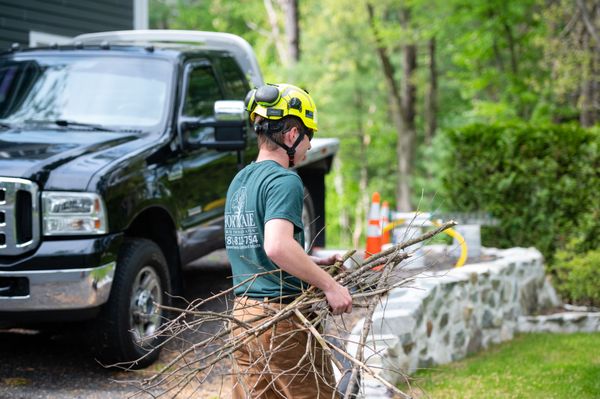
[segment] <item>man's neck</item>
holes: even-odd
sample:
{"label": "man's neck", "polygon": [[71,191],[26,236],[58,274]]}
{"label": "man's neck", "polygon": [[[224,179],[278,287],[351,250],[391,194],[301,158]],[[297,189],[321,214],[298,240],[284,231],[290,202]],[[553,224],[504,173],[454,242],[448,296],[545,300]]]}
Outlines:
{"label": "man's neck", "polygon": [[276,150],[260,149],[256,162],[260,162],[269,160],[274,161],[281,165],[281,166],[288,169],[289,163],[289,159],[287,153],[279,149]]}

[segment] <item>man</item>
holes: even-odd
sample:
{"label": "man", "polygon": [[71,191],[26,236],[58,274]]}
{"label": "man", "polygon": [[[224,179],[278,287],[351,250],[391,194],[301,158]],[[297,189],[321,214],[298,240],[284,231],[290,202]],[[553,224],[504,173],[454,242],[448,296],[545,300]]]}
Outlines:
{"label": "man", "polygon": [[[348,291],[315,263],[322,265],[333,264],[335,257],[319,260],[312,258],[304,252],[303,224],[301,219],[304,193],[301,179],[290,167],[301,160],[310,148],[310,141],[317,130],[317,111],[313,100],[305,90],[289,84],[263,86],[248,93],[246,102],[251,124],[258,136],[259,153],[257,159],[238,173],[232,182],[227,193],[225,231],[227,253],[232,267],[235,298],[234,315],[238,320],[252,324],[252,319],[275,312],[288,304],[310,285],[323,291],[333,314],[351,313],[352,299]],[[301,328],[301,322],[295,317],[289,317],[250,342],[234,353],[234,398],[335,398],[333,371],[330,360],[308,331]],[[233,331],[234,337],[244,332],[240,327]]]}

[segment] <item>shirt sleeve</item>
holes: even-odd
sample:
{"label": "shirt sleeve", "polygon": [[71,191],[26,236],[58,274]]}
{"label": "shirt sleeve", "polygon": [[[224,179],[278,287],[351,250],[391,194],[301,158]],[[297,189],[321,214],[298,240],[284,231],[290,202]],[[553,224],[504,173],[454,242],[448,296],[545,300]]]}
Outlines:
{"label": "shirt sleeve", "polygon": [[289,221],[295,225],[298,229],[303,229],[302,218],[302,213],[304,190],[301,180],[298,176],[290,174],[279,177],[273,180],[266,191],[266,205],[264,222],[274,219],[284,219]]}

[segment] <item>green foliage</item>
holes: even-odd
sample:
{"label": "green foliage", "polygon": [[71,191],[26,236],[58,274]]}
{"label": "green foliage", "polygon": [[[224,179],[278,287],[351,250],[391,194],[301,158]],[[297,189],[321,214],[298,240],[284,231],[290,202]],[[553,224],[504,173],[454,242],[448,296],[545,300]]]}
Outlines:
{"label": "green foliage", "polygon": [[444,144],[449,148],[440,164],[444,197],[448,201],[447,208],[456,211],[487,211],[500,220],[500,226],[484,228],[483,240],[486,245],[505,247],[510,246],[536,246],[550,261],[556,248],[563,247],[570,238],[583,234],[591,248],[597,247],[600,242],[600,236],[591,234],[599,229],[597,219],[589,216],[599,214],[597,200],[600,195],[600,155],[599,151],[600,137],[597,132],[568,125],[549,125],[499,124],[489,125],[478,124],[448,131],[444,136]]}
{"label": "green foliage", "polygon": [[583,249],[590,244],[580,239],[573,239],[566,247],[565,249],[557,251],[554,262],[552,264],[550,270],[555,274],[554,285],[557,290],[563,299],[571,303],[600,306],[600,249],[595,249],[587,250]]}
{"label": "green foliage", "polygon": [[[329,246],[354,247],[362,238],[371,193],[379,190],[384,200],[394,201],[395,173],[396,166],[395,157],[396,133],[387,119],[384,79],[379,77],[380,70],[371,41],[365,35],[369,30],[367,21],[362,14],[356,12],[356,6],[365,9],[365,4],[348,1],[322,0],[317,7],[307,7],[302,14],[306,21],[316,22],[303,25],[302,53],[304,57],[292,72],[292,79],[307,87],[317,102],[319,113],[319,128],[318,137],[332,137],[340,139],[340,148],[332,172],[327,177],[327,242]],[[316,21],[328,21],[323,24]]]}
{"label": "green foliage", "polygon": [[[496,187],[486,188],[491,183],[484,177],[477,181],[466,180],[470,188],[464,193],[454,189],[444,193],[447,166],[437,158],[451,159],[454,151],[449,137],[437,137],[431,145],[424,138],[423,100],[429,80],[427,42],[435,36],[437,45],[436,60],[438,76],[437,115],[438,131],[459,128],[471,123],[514,123],[513,131],[524,121],[544,123],[579,119],[579,92],[584,75],[582,66],[590,55],[575,40],[578,29],[565,30],[577,8],[567,1],[523,0],[470,1],[466,0],[369,0],[376,10],[377,25],[395,70],[397,81],[403,86],[403,44],[414,43],[417,47],[418,69],[414,77],[418,95],[416,125],[418,141],[414,175],[411,182],[413,206],[424,211],[436,211],[439,207],[460,211],[469,203],[475,208],[487,204],[494,195],[519,203],[501,208],[492,204],[490,211],[499,212],[506,234],[491,238],[495,245],[539,245],[547,255],[579,225],[593,238],[596,223],[572,217],[579,202],[589,200],[589,189],[576,186],[580,175],[586,178],[597,164],[584,165],[587,155],[571,160],[572,153],[561,155],[561,161],[553,164],[529,158],[519,165],[507,159],[512,153],[501,157],[511,173],[495,181]],[[317,136],[340,138],[340,149],[333,172],[327,177],[327,214],[328,246],[353,246],[359,242],[364,226],[370,193],[377,191],[394,206],[395,184],[397,179],[396,134],[391,118],[388,93],[366,9],[367,0],[305,0],[300,2],[300,62],[294,65],[283,62],[276,45],[285,45],[285,20],[280,1],[271,0],[278,18],[279,37],[274,37],[263,0],[150,0],[150,23],[152,28],[204,30],[236,33],[246,39],[254,49],[267,82],[289,81],[308,88],[318,104],[320,130]],[[535,161],[547,168],[539,177],[543,189],[528,190],[523,170],[536,167]],[[460,161],[460,170],[479,169],[481,161],[467,153]],[[557,180],[558,188],[548,188],[553,172],[563,173],[571,161],[574,166]],[[519,155],[518,138],[508,134],[515,142],[500,144]],[[410,21],[405,27],[400,23],[403,8],[409,11]],[[484,198],[469,194],[481,182]],[[573,196],[552,197],[558,191],[562,194],[573,189]],[[544,212],[560,219],[552,222],[541,216]],[[490,159],[485,171],[498,164],[498,160]],[[530,237],[528,223],[532,223],[535,235]],[[582,202],[582,208],[589,209],[589,202]],[[499,140],[488,138],[490,146]],[[522,136],[527,136],[525,125]]]}
{"label": "green foliage", "polygon": [[[600,333],[590,334],[530,334],[517,336],[514,340],[500,344],[464,360],[428,370],[419,371],[415,376],[416,381],[412,382],[412,397],[449,398],[473,399],[478,398],[515,398],[590,399],[600,397],[600,356],[597,349],[600,344]],[[408,387],[399,387],[407,391]]]}

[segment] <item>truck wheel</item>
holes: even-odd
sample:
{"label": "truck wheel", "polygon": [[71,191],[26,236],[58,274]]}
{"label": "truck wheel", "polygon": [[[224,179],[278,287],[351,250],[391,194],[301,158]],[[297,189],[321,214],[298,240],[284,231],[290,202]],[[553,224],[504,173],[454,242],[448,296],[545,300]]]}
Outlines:
{"label": "truck wheel", "polygon": [[104,306],[98,320],[99,325],[97,331],[100,336],[99,342],[95,342],[96,356],[105,365],[124,362],[128,363],[125,367],[142,368],[151,364],[158,358],[160,349],[154,349],[164,339],[157,337],[150,338],[160,327],[167,317],[167,312],[158,308],[155,304],[166,305],[170,303],[167,293],[170,288],[170,279],[167,263],[161,250],[154,242],[144,239],[129,239],[124,242],[119,254],[115,277],[108,302]]}
{"label": "truck wheel", "polygon": [[316,226],[314,205],[309,191],[304,187],[304,197],[302,215],[302,220],[304,228],[305,247],[305,251],[309,253],[316,236]]}

